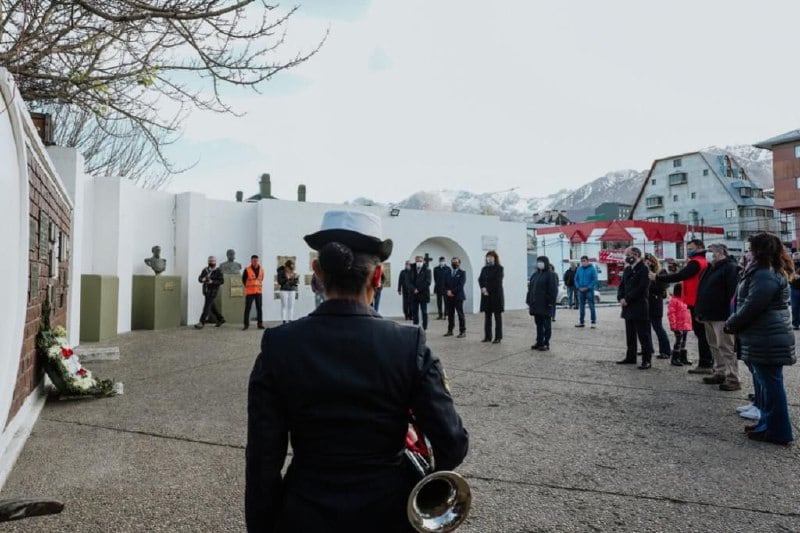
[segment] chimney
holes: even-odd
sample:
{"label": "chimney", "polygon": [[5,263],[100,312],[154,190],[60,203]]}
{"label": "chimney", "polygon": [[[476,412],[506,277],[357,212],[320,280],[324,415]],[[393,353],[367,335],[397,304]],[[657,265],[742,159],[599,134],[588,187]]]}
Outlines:
{"label": "chimney", "polygon": [[306,200],[306,186],[302,184],[301,183],[298,187],[297,198],[298,202],[305,202]]}
{"label": "chimney", "polygon": [[260,193],[261,199],[267,199],[271,198],[271,186],[270,175],[267,173],[261,175],[260,184]]}
{"label": "chimney", "polygon": [[243,191],[236,191],[236,202],[242,202],[243,200]]}

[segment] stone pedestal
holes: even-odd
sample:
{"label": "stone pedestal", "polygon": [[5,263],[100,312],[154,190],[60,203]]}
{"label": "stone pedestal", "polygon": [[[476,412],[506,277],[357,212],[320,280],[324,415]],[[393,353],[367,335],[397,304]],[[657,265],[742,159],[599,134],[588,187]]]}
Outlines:
{"label": "stone pedestal", "polygon": [[241,275],[231,274],[224,274],[224,284],[219,288],[217,296],[215,300],[216,306],[228,322],[241,322],[243,318],[245,303],[244,287],[242,282]]}
{"label": "stone pedestal", "polygon": [[134,275],[132,286],[132,305],[131,330],[153,330],[179,327],[181,323],[181,278],[177,276]]}
{"label": "stone pedestal", "polygon": [[80,327],[80,342],[96,342],[105,341],[116,337],[118,326],[118,305],[119,279],[115,276],[81,275]]}

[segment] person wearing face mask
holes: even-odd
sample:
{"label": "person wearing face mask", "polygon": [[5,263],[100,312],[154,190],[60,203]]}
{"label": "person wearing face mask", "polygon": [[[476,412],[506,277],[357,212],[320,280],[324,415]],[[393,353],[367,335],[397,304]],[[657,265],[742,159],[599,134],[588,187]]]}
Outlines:
{"label": "person wearing face mask", "polygon": [[[670,359],[672,352],[669,337],[663,326],[664,300],[668,284],[657,279],[650,281],[648,296],[649,310],[649,315],[652,331],[655,332],[659,348],[658,359]],[[651,273],[657,274],[661,271],[661,267],[658,258],[651,254],[645,252],[643,261]]]}
{"label": "person wearing face mask", "polygon": [[545,351],[550,350],[550,340],[552,331],[551,324],[552,311],[556,303],[558,288],[558,275],[551,271],[550,259],[545,256],[539,256],[537,262],[537,268],[529,280],[526,302],[529,308],[529,314],[534,317],[536,328],[536,337],[535,344],[530,347],[534,350]]}
{"label": "person wearing face mask", "polygon": [[463,304],[465,299],[465,293],[464,289],[466,280],[466,273],[460,269],[460,258],[454,256],[451,261],[451,268],[447,269],[446,275],[444,283],[445,289],[445,302],[448,325],[448,329],[445,336],[452,336],[455,324],[455,314],[458,313],[459,329],[459,333],[456,338],[464,338],[466,335],[465,314],[464,316]]}
{"label": "person wearing face mask", "polygon": [[617,363],[622,364],[635,364],[637,352],[637,337],[642,349],[642,362],[638,368],[643,370],[651,368],[651,361],[654,350],[652,343],[648,296],[650,280],[648,267],[643,263],[641,249],[634,247],[630,247],[625,250],[625,261],[628,266],[624,270],[618,290],[617,298],[622,309],[621,315],[625,322],[627,352],[625,358]]}
{"label": "person wearing face mask", "polygon": [[224,277],[220,269],[217,268],[217,262],[214,256],[208,256],[207,267],[203,269],[197,281],[202,284],[202,290],[204,297],[204,306],[199,321],[195,326],[196,329],[202,329],[212,314],[216,320],[216,327],[220,326],[226,321],[216,306],[215,301],[219,288],[224,282]]}
{"label": "person wearing face mask", "polygon": [[410,297],[407,286],[407,281],[411,273],[411,261],[405,261],[404,269],[400,273],[398,279],[398,287],[397,292],[402,295],[402,306],[405,320],[411,320],[411,312]]}
{"label": "person wearing face mask", "polygon": [[415,263],[411,268],[410,273],[406,279],[406,284],[410,299],[412,320],[415,325],[422,323],[423,330],[427,330],[428,324],[428,316],[427,307],[430,300],[430,287],[432,279],[431,272],[423,256],[415,256]]}
{"label": "person wearing face mask", "polygon": [[444,320],[445,304],[445,294],[446,290],[445,285],[445,279],[450,269],[445,260],[445,257],[440,257],[438,266],[433,269],[434,291],[436,298],[437,309],[438,313],[437,320]]}
{"label": "person wearing face mask", "polygon": [[738,363],[734,349],[734,336],[723,331],[725,322],[731,314],[731,301],[734,297],[739,277],[739,268],[735,260],[729,257],[727,247],[723,244],[711,244],[708,249],[712,256],[712,262],[702,275],[698,286],[695,310],[696,317],[704,326],[714,363],[713,374],[702,379],[703,383],[719,385],[720,390],[735,391],[741,389],[738,371]]}
{"label": "person wearing face mask", "polygon": [[[484,338],[481,342],[492,342],[496,345],[500,343],[503,335],[502,324],[502,313],[504,312],[503,271],[498,255],[494,250],[487,252],[485,258],[486,264],[482,269],[478,279],[481,293],[480,311],[485,313],[484,328]],[[494,340],[492,340],[492,316],[495,323]]]}
{"label": "person wearing face mask", "polygon": [[[658,276],[660,280],[668,283],[683,282],[683,298],[689,309],[692,316],[693,326],[693,331],[698,341],[699,361],[697,368],[688,370],[693,374],[713,374],[713,359],[706,335],[704,325],[697,321],[695,309],[697,298],[697,290],[702,273],[709,266],[705,256],[706,252],[703,242],[698,239],[691,239],[686,246],[688,261],[684,268],[674,273],[668,274],[662,271]],[[685,365],[693,364],[687,357],[680,361]],[[655,279],[657,275],[651,274],[651,279]]]}

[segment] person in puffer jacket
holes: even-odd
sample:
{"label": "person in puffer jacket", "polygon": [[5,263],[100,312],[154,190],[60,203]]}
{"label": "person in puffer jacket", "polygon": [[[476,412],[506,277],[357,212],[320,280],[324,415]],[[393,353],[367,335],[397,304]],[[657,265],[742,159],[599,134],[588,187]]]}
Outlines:
{"label": "person in puffer jacket", "polygon": [[672,294],[668,304],[667,310],[670,327],[675,336],[675,342],[672,353],[671,364],[675,366],[683,366],[687,359],[686,341],[688,332],[693,329],[691,314],[687,306],[682,297],[682,285],[678,283],[673,286]]}
{"label": "person in puffer jacket", "polygon": [[755,380],[760,384],[764,398],[760,421],[756,424],[746,427],[745,431],[750,439],[784,445],[788,445],[793,439],[787,399],[783,382],[782,367],[796,363],[795,342],[790,319],[788,278],[794,273],[793,261],[777,236],[769,233],[759,233],[750,237],[750,248],[753,258],[737,287],[736,296],[736,310],[726,321],[725,327],[728,332],[736,334],[739,340],[741,357],[752,366]]}

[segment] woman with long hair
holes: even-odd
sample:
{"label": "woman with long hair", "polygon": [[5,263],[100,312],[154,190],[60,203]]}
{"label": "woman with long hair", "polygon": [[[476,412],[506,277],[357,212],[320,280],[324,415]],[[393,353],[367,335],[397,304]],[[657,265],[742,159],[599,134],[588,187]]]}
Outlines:
{"label": "woman with long hair", "polygon": [[282,320],[284,324],[293,320],[294,302],[296,297],[299,277],[295,272],[295,268],[294,263],[291,259],[287,259],[284,264],[277,269],[277,279],[280,289],[281,313]]}
{"label": "woman with long hair", "polygon": [[[503,271],[498,254],[493,250],[488,252],[485,257],[486,264],[482,269],[478,279],[481,293],[480,311],[484,312],[485,316],[484,330],[485,334],[482,342],[492,342],[496,344],[500,343],[503,335],[502,324],[502,313],[504,312]],[[494,340],[492,338],[492,317],[495,321]]]}
{"label": "woman with long hair", "polygon": [[[651,327],[657,338],[659,347],[658,359],[669,359],[671,356],[671,349],[669,336],[663,326],[664,302],[666,295],[666,291],[669,284],[661,280],[657,277],[653,280],[651,276],[648,294],[649,316]],[[649,253],[645,253],[643,261],[648,268],[650,272],[657,276],[661,270],[661,266],[658,258]]]}
{"label": "woman with long hair", "polygon": [[789,300],[789,279],[794,273],[793,263],[778,237],[770,233],[758,233],[749,238],[752,260],[745,270],[736,292],[736,311],[726,320],[725,329],[739,338],[741,358],[752,366],[754,379],[758,382],[763,396],[759,422],[746,427],[745,431],[750,439],[784,445],[789,444],[793,439],[782,370],[783,366],[796,363],[795,342],[790,319]]}

